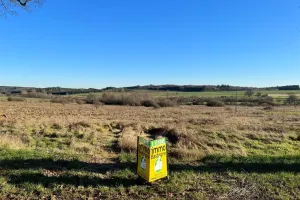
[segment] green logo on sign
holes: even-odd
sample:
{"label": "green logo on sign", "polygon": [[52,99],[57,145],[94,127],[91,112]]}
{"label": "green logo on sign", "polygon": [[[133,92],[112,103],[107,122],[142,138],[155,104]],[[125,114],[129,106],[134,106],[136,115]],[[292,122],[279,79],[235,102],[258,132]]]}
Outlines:
{"label": "green logo on sign", "polygon": [[155,170],[154,168],[155,172],[160,172],[162,170],[163,164],[161,156],[159,156],[155,162],[155,167],[154,165]]}
{"label": "green logo on sign", "polygon": [[158,146],[164,144],[166,144],[166,138],[162,138],[160,139],[155,140],[151,141],[150,142],[150,147],[153,147]]}

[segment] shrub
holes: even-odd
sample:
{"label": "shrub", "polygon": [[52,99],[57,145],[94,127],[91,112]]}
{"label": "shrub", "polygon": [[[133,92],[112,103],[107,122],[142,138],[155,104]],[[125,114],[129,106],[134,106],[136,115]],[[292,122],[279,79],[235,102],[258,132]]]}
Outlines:
{"label": "shrub", "polygon": [[141,102],[141,105],[146,107],[150,107],[159,108],[160,106],[153,100],[147,99],[149,100],[145,100]]}
{"label": "shrub", "polygon": [[137,106],[141,106],[159,108],[160,106],[163,107],[169,107],[176,106],[177,104],[177,100],[175,99],[160,99],[157,101],[153,99],[148,95],[140,94],[125,94],[123,93],[119,95],[113,93],[105,92],[100,99],[100,101],[107,105],[120,105]]}
{"label": "shrub", "polygon": [[162,107],[172,107],[177,106],[178,102],[177,102],[175,98],[175,100],[173,99],[159,99],[158,101],[158,105]]}
{"label": "shrub", "polygon": [[88,104],[93,104],[98,100],[100,100],[95,96],[97,95],[95,95],[91,93],[92,94],[90,94],[86,97],[85,102]]}
{"label": "shrub", "polygon": [[122,136],[118,141],[118,147],[122,149],[125,152],[135,152],[137,147],[136,144],[136,136],[132,135],[125,135],[127,136]]}
{"label": "shrub", "polygon": [[122,99],[121,96],[118,96],[112,93],[106,92],[105,92],[100,99],[100,101],[107,105],[125,105],[122,103]]}
{"label": "shrub", "polygon": [[192,100],[192,104],[195,105],[204,105],[205,104],[205,100],[206,99],[197,97],[193,99]]}
{"label": "shrub", "polygon": [[99,100],[95,101],[94,101],[93,105],[97,108],[105,104]]}
{"label": "shrub", "polygon": [[253,89],[248,89],[245,91],[245,95],[249,97],[253,96],[254,94],[254,93]]}
{"label": "shrub", "polygon": [[20,101],[18,102],[22,101],[26,101],[26,98],[18,97],[8,97],[8,99],[6,100],[11,101]]}
{"label": "shrub", "polygon": [[179,142],[180,138],[180,133],[178,132],[174,129],[170,129],[167,127],[163,127],[157,128],[153,127],[149,129],[146,132],[152,136],[156,138],[161,137],[166,137],[170,143],[171,142],[173,144],[177,144]]}
{"label": "shrub", "polygon": [[256,101],[259,105],[266,104],[273,105],[273,98],[269,96],[266,96],[268,97],[260,98],[256,99]]}
{"label": "shrub", "polygon": [[85,101],[84,100],[79,98],[75,98],[75,101],[76,103],[81,105],[85,103]]}
{"label": "shrub", "polygon": [[138,95],[129,95],[125,96],[123,94],[120,98],[121,102],[122,105],[137,106],[141,106],[141,101],[142,97]]}
{"label": "shrub", "polygon": [[286,98],[286,103],[290,104],[291,105],[297,105],[298,103],[298,99],[296,95],[294,94],[287,94],[289,95],[287,99]]}
{"label": "shrub", "polygon": [[261,92],[257,92],[255,95],[255,96],[259,97],[263,94]]}
{"label": "shrub", "polygon": [[74,100],[72,98],[60,97],[56,97],[50,100],[52,101],[49,102],[54,103],[61,103],[62,104],[73,103]]}
{"label": "shrub", "polygon": [[221,101],[216,99],[210,99],[208,100],[206,105],[210,107],[223,107],[225,105],[224,102]]}
{"label": "shrub", "polygon": [[273,101],[273,98],[269,96],[264,97],[248,98],[239,98],[237,99],[233,97],[230,97],[222,98],[222,101],[228,105],[233,105],[237,102],[238,102],[242,103],[239,105],[250,106],[256,106],[266,104],[271,105],[275,105]]}

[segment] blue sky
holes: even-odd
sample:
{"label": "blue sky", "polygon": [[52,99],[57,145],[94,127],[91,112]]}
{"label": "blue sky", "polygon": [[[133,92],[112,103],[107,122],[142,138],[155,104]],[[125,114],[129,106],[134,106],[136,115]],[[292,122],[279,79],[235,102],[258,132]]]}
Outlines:
{"label": "blue sky", "polygon": [[41,87],[56,86],[68,87],[99,88],[110,86],[124,86],[154,84],[222,84],[256,86],[271,86],[291,84],[300,84],[300,0],[166,0],[127,0],[91,1],[73,1],[49,0],[40,8],[34,8],[30,13],[19,11],[19,15],[0,19],[0,85],[33,86]]}

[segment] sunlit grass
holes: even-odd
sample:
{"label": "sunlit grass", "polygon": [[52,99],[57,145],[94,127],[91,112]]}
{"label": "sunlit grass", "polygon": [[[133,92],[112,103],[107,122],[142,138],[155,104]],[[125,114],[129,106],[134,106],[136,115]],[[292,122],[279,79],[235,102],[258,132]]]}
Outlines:
{"label": "sunlit grass", "polygon": [[[152,109],[143,107],[105,106],[97,108],[91,105],[80,105],[72,104],[64,105],[47,103],[23,102],[1,102],[0,111],[8,117],[0,119],[0,199],[10,198],[15,199],[41,198],[80,199],[94,198],[103,199],[257,199],[294,199],[299,196],[300,162],[299,107],[279,107],[272,110],[265,110],[261,107],[239,107],[237,112],[232,107],[222,108],[210,108],[199,106]],[[139,180],[136,171],[136,139],[138,135],[151,138],[163,136],[168,138],[170,179],[156,182],[150,185]]]}

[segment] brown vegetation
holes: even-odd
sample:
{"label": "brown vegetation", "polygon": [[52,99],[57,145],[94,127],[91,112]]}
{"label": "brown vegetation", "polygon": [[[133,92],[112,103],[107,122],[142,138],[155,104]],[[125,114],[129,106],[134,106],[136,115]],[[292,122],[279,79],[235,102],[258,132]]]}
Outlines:
{"label": "brown vegetation", "polygon": [[26,101],[26,98],[19,97],[15,97],[11,96],[6,99],[9,101]]}
{"label": "brown vegetation", "polygon": [[[85,104],[79,105],[74,103],[65,105],[42,102],[1,102],[0,107],[1,112],[10,117],[0,119],[1,132],[8,134],[9,133],[15,138],[23,138],[25,147],[36,146],[61,149],[65,144],[71,150],[86,153],[96,156],[110,148],[109,153],[114,156],[113,142],[120,151],[132,152],[136,151],[136,136],[144,136],[152,139],[160,136],[167,137],[171,154],[174,158],[186,159],[191,158],[195,159],[206,155],[224,153],[231,155],[246,155],[267,151],[276,151],[271,149],[264,142],[266,141],[280,145],[287,142],[293,138],[298,138],[300,133],[295,130],[300,130],[300,111],[293,107],[264,107],[239,107],[237,112],[229,107],[210,108],[203,106],[186,106],[156,109],[144,107],[116,106],[103,106],[98,109],[91,105]],[[44,145],[40,142],[30,143],[33,139],[44,138],[57,138],[62,144],[53,147],[48,141]],[[281,151],[287,151],[290,146],[282,146]],[[10,140],[6,139],[5,145]]]}

